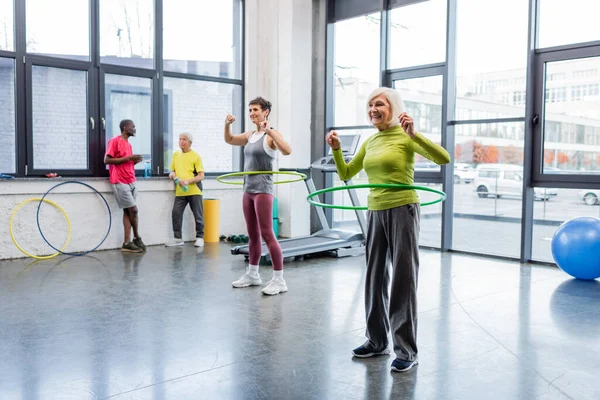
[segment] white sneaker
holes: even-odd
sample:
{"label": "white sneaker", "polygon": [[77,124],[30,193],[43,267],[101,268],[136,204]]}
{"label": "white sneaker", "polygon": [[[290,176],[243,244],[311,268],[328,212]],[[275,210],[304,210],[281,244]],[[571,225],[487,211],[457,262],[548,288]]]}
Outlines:
{"label": "white sneaker", "polygon": [[270,295],[275,295],[281,293],[287,292],[288,288],[284,279],[283,278],[279,278],[273,277],[262,290],[263,294]]}
{"label": "white sneaker", "polygon": [[262,284],[262,281],[260,277],[259,273],[252,273],[248,271],[237,280],[232,283],[232,286],[236,288],[242,288],[252,286],[257,286]]}
{"label": "white sneaker", "polygon": [[173,239],[167,243],[166,242],[166,247],[169,247],[180,246],[184,245],[184,241],[182,239],[178,238],[175,238]]}
{"label": "white sneaker", "polygon": [[204,246],[204,242],[203,238],[197,238],[194,245],[196,247],[202,247]]}

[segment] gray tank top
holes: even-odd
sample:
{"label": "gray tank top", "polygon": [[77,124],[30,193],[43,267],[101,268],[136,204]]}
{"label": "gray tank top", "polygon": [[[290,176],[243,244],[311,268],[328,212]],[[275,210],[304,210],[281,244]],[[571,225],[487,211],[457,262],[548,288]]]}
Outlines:
{"label": "gray tank top", "polygon": [[[256,142],[248,142],[244,149],[244,171],[273,171],[273,157],[266,152],[264,148],[265,144],[264,141],[267,135],[263,134]],[[244,176],[244,180],[243,191],[249,193],[265,193],[274,195],[273,175],[263,174],[258,174],[254,175],[248,175]]]}

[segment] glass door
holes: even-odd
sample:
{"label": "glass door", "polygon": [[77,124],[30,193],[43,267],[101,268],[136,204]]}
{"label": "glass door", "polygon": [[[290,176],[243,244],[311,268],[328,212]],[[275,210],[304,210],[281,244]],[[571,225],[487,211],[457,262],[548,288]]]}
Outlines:
{"label": "glass door", "polygon": [[[413,77],[392,80],[392,87],[399,92],[404,102],[406,113],[414,119],[415,130],[421,133],[434,143],[441,144],[442,128],[442,107],[443,75],[431,75],[433,76]],[[442,203],[421,208],[421,222],[420,245],[428,246],[437,248],[441,247],[442,213]],[[429,160],[415,153],[414,181],[416,185],[430,187],[437,190],[442,190],[441,177],[441,167]],[[422,203],[432,200],[438,195],[419,190],[418,194]]]}
{"label": "glass door", "polygon": [[101,97],[102,101],[101,120],[104,135],[103,144],[105,149],[109,140],[121,134],[120,123],[124,120],[132,120],[136,129],[135,135],[129,139],[133,149],[133,153],[143,155],[143,161],[135,165],[136,170],[143,171],[146,163],[152,164],[153,153],[152,148],[152,126],[153,116],[152,109],[153,99],[152,95],[153,83],[151,77],[130,76],[103,72],[101,82]]}

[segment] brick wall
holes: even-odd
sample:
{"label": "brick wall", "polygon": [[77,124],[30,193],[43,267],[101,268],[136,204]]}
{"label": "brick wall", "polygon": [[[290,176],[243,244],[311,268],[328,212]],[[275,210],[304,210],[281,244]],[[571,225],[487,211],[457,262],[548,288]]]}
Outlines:
{"label": "brick wall", "polygon": [[[87,129],[89,125],[87,114],[87,77],[85,72],[54,68],[34,66],[32,77],[33,81],[33,145],[34,155],[33,166],[37,169],[87,169]],[[178,148],[178,135],[183,132],[190,132],[194,137],[193,148],[201,155],[206,171],[232,171],[234,148],[223,141],[223,126],[226,113],[235,113],[238,119],[234,127],[234,133],[239,133],[242,116],[238,115],[239,106],[233,106],[234,101],[239,102],[240,86],[172,78],[165,78],[165,93],[169,99],[166,105],[168,120],[166,133],[168,146],[164,151],[166,167],[170,165],[172,153]],[[14,68],[0,67],[0,172],[14,172],[15,154],[14,87]],[[131,88],[132,81],[128,80],[127,88]]]}
{"label": "brick wall", "polygon": [[37,169],[87,169],[87,129],[89,125],[87,118],[87,73],[82,71],[76,71],[64,69],[34,66],[32,75],[33,135],[33,150],[34,154],[33,167]]}
{"label": "brick wall", "polygon": [[15,159],[16,155],[15,148],[15,105],[14,101],[15,97],[14,88],[14,66],[3,63],[0,67],[0,173],[15,173]]}
{"label": "brick wall", "polygon": [[194,138],[192,148],[200,154],[206,171],[232,171],[233,155],[234,148],[223,141],[223,131],[225,116],[229,113],[236,114],[237,121],[234,125],[234,133],[240,133],[235,130],[241,125],[242,116],[237,115],[239,110],[233,110],[234,92],[234,85],[209,82],[203,82],[174,78],[164,78],[164,91],[172,103],[170,109],[172,121],[170,136],[171,140],[171,148],[165,150],[165,168],[169,167],[173,151],[178,149],[178,138],[180,133],[185,132],[191,133]]}

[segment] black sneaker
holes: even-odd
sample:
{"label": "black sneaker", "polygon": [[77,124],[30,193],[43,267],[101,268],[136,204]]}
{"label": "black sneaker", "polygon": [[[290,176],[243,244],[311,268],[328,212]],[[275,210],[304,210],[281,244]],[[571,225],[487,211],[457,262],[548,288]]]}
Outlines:
{"label": "black sneaker", "polygon": [[121,250],[123,252],[140,253],[144,251],[133,243],[134,242],[130,242],[126,244],[125,243],[122,245]]}
{"label": "black sneaker", "polygon": [[376,350],[367,346],[363,345],[353,350],[353,355],[356,357],[361,358],[365,358],[382,355],[386,355],[390,354],[390,350],[386,348],[385,348],[381,350]]}
{"label": "black sneaker", "polygon": [[418,364],[418,360],[416,359],[413,361],[407,361],[397,358],[392,362],[391,366],[391,370],[395,372],[404,372],[408,371],[416,365]]}
{"label": "black sneaker", "polygon": [[142,241],[141,237],[136,237],[138,238],[134,238],[133,243],[133,244],[139,248],[143,251],[146,251],[146,246]]}

